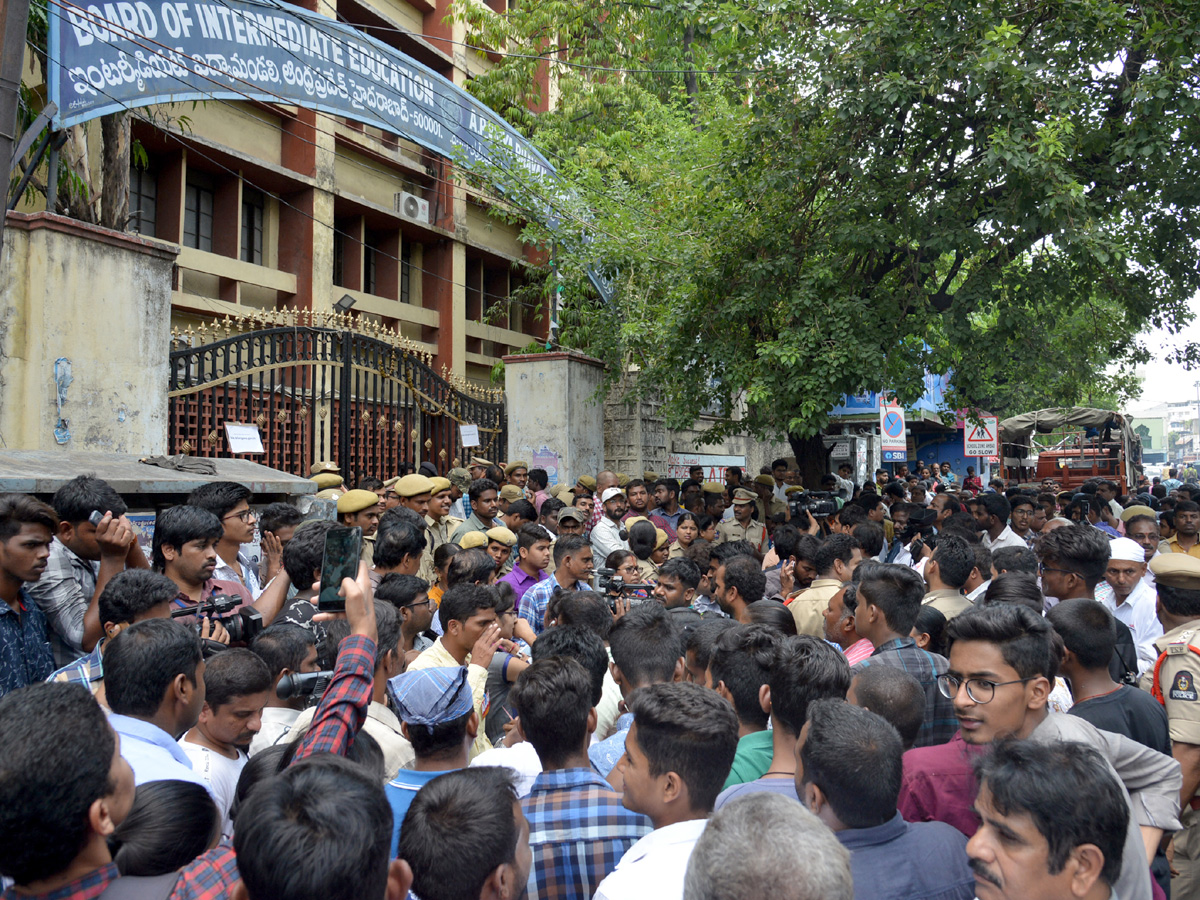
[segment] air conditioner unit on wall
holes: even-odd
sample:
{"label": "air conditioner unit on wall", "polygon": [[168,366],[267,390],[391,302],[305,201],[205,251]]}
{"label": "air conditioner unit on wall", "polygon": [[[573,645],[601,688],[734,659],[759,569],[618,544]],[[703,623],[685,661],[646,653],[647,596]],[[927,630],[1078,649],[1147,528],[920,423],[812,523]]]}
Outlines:
{"label": "air conditioner unit on wall", "polygon": [[430,210],[429,201],[407,192],[397,192],[395,196],[395,209],[397,213],[406,219],[428,225],[430,221]]}

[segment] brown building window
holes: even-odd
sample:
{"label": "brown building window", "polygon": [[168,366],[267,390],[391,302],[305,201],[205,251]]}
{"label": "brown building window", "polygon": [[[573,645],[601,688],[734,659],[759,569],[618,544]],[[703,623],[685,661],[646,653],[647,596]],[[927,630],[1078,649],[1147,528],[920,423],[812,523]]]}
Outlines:
{"label": "brown building window", "polygon": [[128,211],[129,217],[128,230],[147,236],[155,236],[156,210],[156,176],[151,170],[131,167],[129,185],[129,196]]}
{"label": "brown building window", "polygon": [[184,245],[204,251],[212,252],[213,234],[213,212],[215,195],[211,185],[189,175],[186,187],[184,229]]}
{"label": "brown building window", "polygon": [[263,228],[265,203],[263,194],[256,189],[244,186],[242,196],[242,220],[241,257],[242,261],[261,265],[263,261]]}

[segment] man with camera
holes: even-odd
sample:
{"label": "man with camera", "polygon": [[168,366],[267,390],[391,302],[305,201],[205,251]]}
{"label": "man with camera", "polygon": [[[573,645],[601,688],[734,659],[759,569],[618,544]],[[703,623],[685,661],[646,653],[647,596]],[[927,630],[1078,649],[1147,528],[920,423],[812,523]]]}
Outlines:
{"label": "man with camera", "polygon": [[[171,612],[171,602],[179,592],[173,582],[163,575],[144,569],[129,569],[110,580],[101,593],[98,603],[98,614],[104,634],[91,653],[57,670],[46,680],[58,682],[81,684],[88,687],[102,706],[107,706],[104,679],[103,655],[106,647],[119,634],[133,624],[150,619],[169,619]],[[228,644],[229,635],[217,621],[208,625],[210,639]]]}
{"label": "man with camera", "polygon": [[[218,564],[217,546],[224,533],[224,528],[215,514],[201,508],[184,505],[165,510],[157,517],[152,553],[153,567],[173,581],[180,592],[172,602],[172,616],[185,624],[200,624],[200,638],[212,638],[212,619],[219,619],[235,642],[247,642],[276,615],[277,609],[270,610],[270,617],[254,608],[249,591],[240,583],[220,580],[212,576]],[[284,572],[277,579],[285,577]]]}
{"label": "man with camera", "polygon": [[126,503],[106,482],[89,475],[80,475],[58,488],[51,503],[59,519],[45,570],[39,580],[30,584],[27,589],[46,617],[50,630],[50,639],[57,666],[65,666],[93,649],[103,633],[97,610],[99,597],[108,581],[128,567],[146,569],[150,567],[138,544],[131,524],[125,516]]}

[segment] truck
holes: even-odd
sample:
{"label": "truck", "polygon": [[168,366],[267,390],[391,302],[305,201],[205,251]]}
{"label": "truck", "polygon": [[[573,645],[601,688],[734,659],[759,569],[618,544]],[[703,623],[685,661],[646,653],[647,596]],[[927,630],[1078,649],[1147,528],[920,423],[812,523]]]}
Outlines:
{"label": "truck", "polygon": [[1088,479],[1101,478],[1115,482],[1121,494],[1131,493],[1138,486],[1142,473],[1142,450],[1140,437],[1133,429],[1130,418],[1116,411],[1084,407],[1042,409],[1004,419],[999,426],[1001,446],[1001,477],[1021,481],[1055,480],[1061,490],[1076,491]]}

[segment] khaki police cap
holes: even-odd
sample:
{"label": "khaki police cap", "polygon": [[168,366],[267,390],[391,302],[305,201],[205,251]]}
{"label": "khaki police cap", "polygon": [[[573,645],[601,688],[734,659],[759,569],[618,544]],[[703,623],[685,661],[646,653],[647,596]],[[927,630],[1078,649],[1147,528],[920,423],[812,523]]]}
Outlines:
{"label": "khaki police cap", "polygon": [[436,495],[437,494],[446,491],[451,490],[452,486],[450,480],[444,477],[439,476],[431,479],[432,487],[431,493]]}
{"label": "khaki police cap", "polygon": [[736,504],[754,503],[757,499],[757,495],[752,491],[742,488],[735,489],[732,502]]}
{"label": "khaki police cap", "polygon": [[595,477],[588,475],[584,475],[577,478],[577,483],[585,487],[589,490],[593,491],[596,489],[597,483]]}
{"label": "khaki police cap", "polygon": [[486,547],[488,540],[487,536],[484,532],[478,531],[466,532],[458,542],[461,549],[465,550],[470,549]]}
{"label": "khaki police cap", "polygon": [[320,490],[314,495],[316,499],[329,500],[336,500],[343,496],[344,492],[336,488],[330,488],[328,489]]}
{"label": "khaki police cap", "polygon": [[1156,518],[1156,513],[1151,507],[1142,505],[1133,505],[1123,510],[1120,517],[1123,522],[1127,522],[1132,518],[1136,516],[1148,516],[1152,518]]}
{"label": "khaki police cap", "polygon": [[491,461],[481,457],[472,457],[470,461],[470,467],[488,467],[494,464]]}
{"label": "khaki police cap", "polygon": [[514,545],[517,539],[515,534],[508,528],[503,526],[496,526],[486,531],[486,536],[489,541],[495,541],[510,547]]}
{"label": "khaki police cap", "polygon": [[393,488],[400,480],[402,476],[394,476],[382,482],[385,488]]}
{"label": "khaki police cap", "polygon": [[499,497],[509,502],[512,502],[523,498],[523,494],[522,489],[514,485],[505,485],[500,488]]}
{"label": "khaki police cap", "polygon": [[775,481],[773,476],[766,474],[762,474],[755,476],[754,483],[768,487],[775,487]]}
{"label": "khaki police cap", "polygon": [[1155,577],[1156,583],[1187,590],[1200,590],[1200,560],[1185,553],[1159,553],[1150,561],[1150,569]]}
{"label": "khaki police cap", "polygon": [[616,473],[617,481],[617,486],[623,489],[628,485],[631,479],[627,474],[618,472],[620,473]]}
{"label": "khaki police cap", "polygon": [[336,463],[329,461],[318,461],[313,464],[310,469],[310,475],[314,476],[323,473],[339,474],[340,470]]}
{"label": "khaki police cap", "polygon": [[785,495],[790,495],[794,493],[802,492],[805,490],[803,486],[794,485],[788,486],[785,490]]}
{"label": "khaki police cap", "polygon": [[573,519],[582,523],[586,522],[587,516],[582,510],[575,507],[568,506],[559,510],[558,515],[558,521],[560,522],[564,519]]}
{"label": "khaki police cap", "polygon": [[410,474],[399,479],[395,486],[396,493],[403,498],[410,498],[425,494],[433,494],[433,481],[425,476],[418,474]]}
{"label": "khaki police cap", "polygon": [[515,470],[523,468],[528,470],[528,462],[521,460],[513,461],[504,466],[504,471],[506,476],[511,476]]}
{"label": "khaki police cap", "polygon": [[649,522],[648,518],[644,516],[637,516],[633,517],[630,517],[623,522],[627,529],[631,529],[635,525],[642,522]]}
{"label": "khaki police cap", "polygon": [[315,482],[320,490],[324,490],[341,487],[344,481],[341,476],[330,473],[325,472],[314,475],[310,480]]}
{"label": "khaki police cap", "polygon": [[656,527],[656,540],[655,549],[657,550],[667,545],[669,541],[667,533],[661,528]]}
{"label": "khaki police cap", "polygon": [[459,490],[466,492],[469,488],[472,479],[467,469],[459,467],[451,469],[447,476],[452,485],[458,487]]}
{"label": "khaki police cap", "polygon": [[644,470],[643,475],[643,480],[649,482],[653,482],[658,480],[659,476],[655,471],[651,470]]}
{"label": "khaki police cap", "polygon": [[710,493],[723,493],[725,490],[725,486],[718,482],[704,482],[701,486],[703,492]]}
{"label": "khaki police cap", "polygon": [[360,489],[356,489],[344,493],[338,501],[337,510],[339,514],[348,513],[357,513],[378,505],[380,499],[374,492]]}

